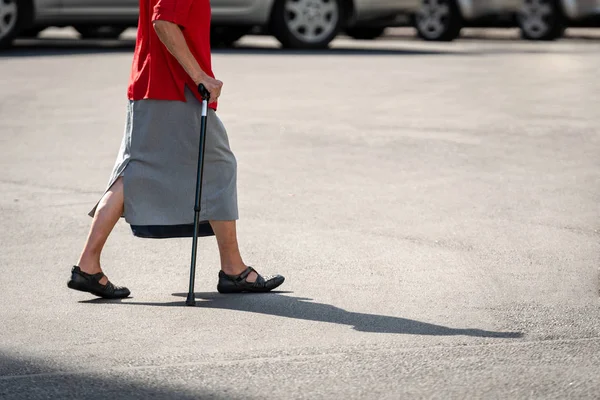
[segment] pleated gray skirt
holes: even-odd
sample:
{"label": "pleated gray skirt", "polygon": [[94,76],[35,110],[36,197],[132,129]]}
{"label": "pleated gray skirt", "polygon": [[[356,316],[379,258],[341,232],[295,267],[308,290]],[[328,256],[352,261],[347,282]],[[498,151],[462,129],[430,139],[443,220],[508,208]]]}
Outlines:
{"label": "pleated gray skirt", "polygon": [[[158,100],[138,100],[128,102],[125,130],[121,146],[105,193],[121,175],[124,186],[124,218],[131,225],[135,236],[161,238],[190,236],[193,231],[194,211],[201,114],[201,104],[186,86],[186,102]],[[237,191],[237,161],[230,148],[228,136],[224,126],[214,110],[209,109],[208,113],[200,219],[202,225],[201,234],[210,235],[212,231],[207,220],[238,220]],[[98,202],[88,215],[94,216]]]}

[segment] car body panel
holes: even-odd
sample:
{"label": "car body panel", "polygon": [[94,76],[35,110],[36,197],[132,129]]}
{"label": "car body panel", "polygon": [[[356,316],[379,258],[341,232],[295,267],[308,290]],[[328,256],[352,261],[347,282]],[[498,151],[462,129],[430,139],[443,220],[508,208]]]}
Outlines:
{"label": "car body panel", "polygon": [[34,22],[40,22],[49,19],[51,20],[60,16],[62,4],[62,0],[34,0]]}
{"label": "car body panel", "polygon": [[125,24],[134,26],[137,22],[139,13],[139,4],[137,0],[34,0],[35,8],[34,25],[57,25],[81,23],[104,23],[111,22]]}
{"label": "car body panel", "polygon": [[519,9],[521,4],[521,0],[456,0],[462,15],[464,19],[471,20],[495,14],[517,12]]}
{"label": "car body panel", "polygon": [[268,23],[271,11],[274,4],[275,0],[211,0],[212,16],[212,22],[220,24],[245,25],[264,25]]}
{"label": "car body panel", "polygon": [[[468,21],[474,20],[492,15],[503,14],[514,14],[518,13],[522,6],[522,0],[457,0],[457,3],[464,19]],[[559,0],[562,8],[568,19],[575,20],[586,18],[596,15],[600,15],[600,0]]]}
{"label": "car body panel", "polygon": [[421,4],[421,0],[354,0],[354,20],[359,21],[373,19],[379,17],[386,17],[393,15],[404,13],[413,13],[419,10]]}
{"label": "car body panel", "polygon": [[62,2],[61,0],[35,0],[34,2],[37,9],[40,10],[45,10],[60,9]]}
{"label": "car body panel", "polygon": [[65,16],[85,16],[98,17],[102,16],[109,17],[114,17],[118,19],[129,19],[133,17],[137,20],[139,9],[139,0],[62,0],[62,14]]}
{"label": "car body panel", "polygon": [[561,0],[563,10],[568,18],[573,20],[577,20],[589,17],[594,16],[600,15],[600,0]]}

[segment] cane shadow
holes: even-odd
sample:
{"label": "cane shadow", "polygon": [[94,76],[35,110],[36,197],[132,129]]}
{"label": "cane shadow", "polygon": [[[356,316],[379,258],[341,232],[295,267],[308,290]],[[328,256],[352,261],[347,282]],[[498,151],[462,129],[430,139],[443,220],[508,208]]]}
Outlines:
{"label": "cane shadow", "polygon": [[[232,310],[304,320],[347,325],[360,332],[438,336],[469,336],[473,337],[515,339],[523,336],[522,332],[503,332],[469,328],[455,328],[398,317],[374,314],[351,312],[332,305],[315,302],[309,298],[280,295],[286,292],[278,292],[266,294],[251,294],[223,295],[212,292],[196,293],[197,307]],[[122,301],[109,301],[97,299],[80,302],[91,304],[107,303],[125,305],[157,306],[164,307],[184,307],[186,302],[180,301],[163,303],[133,302],[126,299]],[[177,297],[186,297],[188,293],[173,293]]]}

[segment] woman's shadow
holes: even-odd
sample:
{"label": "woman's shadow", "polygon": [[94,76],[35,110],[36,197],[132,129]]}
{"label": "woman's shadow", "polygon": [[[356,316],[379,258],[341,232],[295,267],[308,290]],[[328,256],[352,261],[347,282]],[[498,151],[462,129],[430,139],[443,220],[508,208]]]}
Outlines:
{"label": "woman's shadow", "polygon": [[[290,318],[332,323],[351,326],[356,330],[363,332],[447,336],[461,335],[490,338],[519,338],[523,336],[521,332],[506,332],[488,331],[480,329],[457,329],[414,320],[390,316],[352,312],[327,304],[314,302],[310,299],[306,298],[281,295],[290,292],[274,292],[266,294],[251,294],[223,295],[213,292],[196,293],[197,307],[206,308],[224,309],[285,317]],[[174,306],[185,307],[185,301],[162,303],[138,302],[126,300],[111,300],[95,299],[80,302],[91,304],[107,303],[114,304],[148,306]],[[188,293],[174,293],[173,296],[186,297]]]}

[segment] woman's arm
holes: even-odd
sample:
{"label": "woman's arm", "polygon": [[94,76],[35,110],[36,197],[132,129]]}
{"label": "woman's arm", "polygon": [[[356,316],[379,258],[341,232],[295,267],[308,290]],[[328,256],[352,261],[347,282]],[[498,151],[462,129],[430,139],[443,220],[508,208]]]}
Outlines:
{"label": "woman's arm", "polygon": [[211,95],[209,103],[215,102],[220,95],[223,84],[222,82],[211,77],[204,72],[192,54],[188,46],[182,31],[180,27],[176,24],[165,20],[156,20],[152,23],[159,38],[168,50],[175,58],[197,85],[201,83],[207,88]]}

